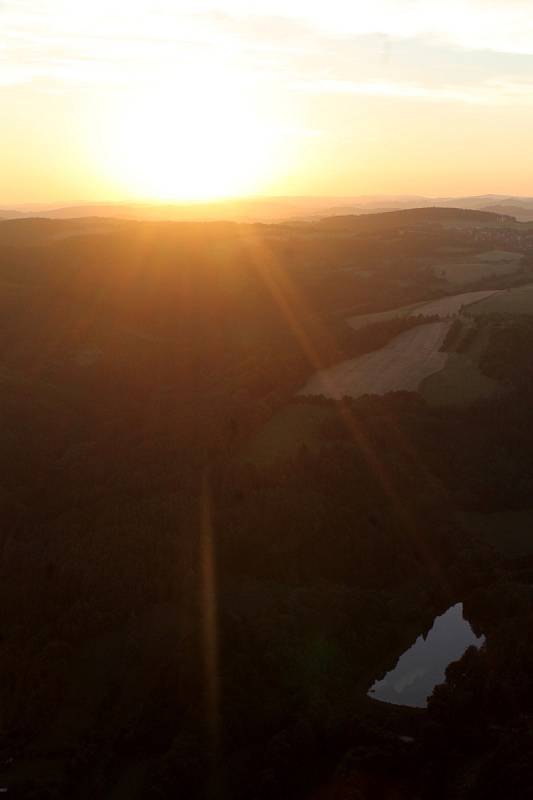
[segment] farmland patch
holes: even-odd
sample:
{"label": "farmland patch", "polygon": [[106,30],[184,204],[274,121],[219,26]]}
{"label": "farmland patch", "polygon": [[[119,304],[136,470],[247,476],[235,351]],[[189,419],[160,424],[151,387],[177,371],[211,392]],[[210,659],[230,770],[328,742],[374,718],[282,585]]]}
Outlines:
{"label": "farmland patch", "polygon": [[475,315],[496,313],[503,314],[533,314],[533,284],[527,285],[494,293],[467,311]]}
{"label": "farmland patch", "polygon": [[444,317],[456,315],[465,307],[478,303],[499,292],[496,290],[484,290],[480,291],[466,292],[440,298],[436,300],[422,302],[386,311],[363,315],[354,316],[347,319],[348,324],[356,330],[367,325],[400,317],[415,316],[419,315],[426,316],[431,316],[435,315]]}
{"label": "farmland patch", "polygon": [[344,361],[331,368],[317,372],[298,393],[304,395],[322,395],[330,398],[339,399],[345,396],[358,397],[368,394],[383,394],[393,391],[416,391],[424,379],[443,368],[446,362],[447,355],[439,350],[452,322],[442,321],[419,326],[403,333],[393,339],[386,347],[355,359]]}
{"label": "farmland patch", "polygon": [[420,387],[420,393],[429,404],[435,407],[468,405],[477,401],[491,397],[503,391],[501,385],[496,381],[484,375],[474,361],[464,354],[450,353],[447,357],[446,362],[441,370],[424,379]]}

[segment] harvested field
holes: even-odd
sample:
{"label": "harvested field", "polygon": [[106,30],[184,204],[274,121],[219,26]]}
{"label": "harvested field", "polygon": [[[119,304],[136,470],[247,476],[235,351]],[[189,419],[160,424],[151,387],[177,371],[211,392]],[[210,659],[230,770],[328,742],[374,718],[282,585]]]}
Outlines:
{"label": "harvested field", "polygon": [[359,329],[368,325],[400,317],[421,315],[430,316],[434,315],[443,316],[452,316],[459,313],[463,306],[469,306],[484,300],[500,290],[485,290],[481,291],[466,292],[429,301],[422,302],[386,311],[369,314],[354,316],[347,319],[348,324],[355,329]]}
{"label": "harvested field", "polygon": [[428,315],[426,316],[436,315],[444,317],[456,315],[462,310],[463,306],[469,306],[485,299],[496,293],[495,290],[486,290],[482,291],[466,292],[424,303],[416,307],[415,311],[411,313]]}
{"label": "harvested field", "polygon": [[405,332],[394,338],[386,347],[358,358],[342,362],[331,368],[316,373],[298,393],[304,395],[322,395],[332,398],[339,399],[345,396],[357,397],[367,394],[383,394],[393,391],[416,391],[424,379],[443,368],[448,354],[438,351],[452,322],[442,321],[419,326]]}
{"label": "harvested field", "polygon": [[348,317],[346,320],[351,327],[357,330],[372,324],[402,317],[408,316],[412,313],[416,313],[415,309],[422,304],[415,304],[386,311]]}
{"label": "harvested field", "polygon": [[501,291],[477,304],[473,307],[467,311],[475,315],[496,313],[507,314],[533,314],[533,284],[523,286]]}

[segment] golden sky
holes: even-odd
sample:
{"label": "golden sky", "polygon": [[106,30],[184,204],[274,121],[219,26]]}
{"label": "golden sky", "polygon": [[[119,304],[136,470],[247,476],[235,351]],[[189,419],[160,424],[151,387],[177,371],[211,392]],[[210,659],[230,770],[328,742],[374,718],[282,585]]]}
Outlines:
{"label": "golden sky", "polygon": [[58,203],[100,200],[199,200],[242,195],[300,195],[423,194],[433,196],[494,193],[533,195],[533,12],[527,0],[217,0],[0,0],[0,207],[28,202]]}

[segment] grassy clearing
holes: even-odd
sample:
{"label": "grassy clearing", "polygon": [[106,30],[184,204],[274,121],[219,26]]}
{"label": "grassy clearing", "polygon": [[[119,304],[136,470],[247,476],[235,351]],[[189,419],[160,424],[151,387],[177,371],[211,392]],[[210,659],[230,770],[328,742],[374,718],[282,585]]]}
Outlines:
{"label": "grassy clearing", "polygon": [[466,292],[433,300],[417,303],[386,311],[350,317],[346,320],[350,326],[356,330],[371,324],[401,317],[421,315],[428,316],[436,315],[443,316],[452,316],[459,313],[463,306],[469,306],[484,300],[494,294],[495,290]]}
{"label": "grassy clearing", "polygon": [[482,262],[477,260],[464,262],[449,262],[441,264],[437,264],[433,266],[433,271],[436,277],[440,277],[450,283],[458,286],[471,284],[486,278],[493,277],[497,278],[517,272],[520,267],[520,254],[516,254],[517,258],[511,261],[507,260]]}
{"label": "grassy clearing", "polygon": [[489,335],[488,329],[484,326],[477,330],[463,352],[449,352],[443,369],[426,378],[422,383],[419,390],[426,401],[434,407],[459,406],[465,406],[496,395],[506,390],[499,382],[484,375],[479,368],[479,361],[487,346]]}
{"label": "grassy clearing", "polygon": [[519,262],[522,258],[523,254],[519,252],[496,250],[486,251],[475,256],[477,261],[485,263]]}
{"label": "grassy clearing", "polygon": [[449,353],[444,368],[424,379],[419,390],[425,400],[431,405],[435,407],[468,405],[482,399],[486,399],[503,391],[499,383],[483,374],[475,362],[465,354]]}
{"label": "grassy clearing", "polygon": [[463,514],[465,524],[474,533],[490,544],[503,556],[509,558],[518,558],[524,556],[533,555],[533,509],[526,510],[484,513],[476,513],[472,512]]}
{"label": "grassy clearing", "polygon": [[248,461],[258,466],[268,466],[278,460],[282,460],[295,456],[303,444],[311,450],[318,450],[322,444],[321,430],[324,423],[335,413],[332,408],[303,402],[289,404],[276,413],[268,423],[245,444],[240,456],[242,461]]}
{"label": "grassy clearing", "polygon": [[427,315],[454,316],[461,312],[464,307],[470,306],[484,300],[494,294],[496,290],[483,290],[481,291],[474,291],[461,293],[422,304],[422,306],[418,308],[416,313]]}
{"label": "grassy clearing", "polygon": [[409,316],[420,304],[413,304],[415,305],[406,306],[386,311],[354,316],[347,319],[348,324],[354,329],[358,330],[372,324],[383,322],[398,318]]}
{"label": "grassy clearing", "polygon": [[523,286],[498,292],[476,304],[467,312],[475,315],[496,313],[505,314],[533,314],[533,284]]}

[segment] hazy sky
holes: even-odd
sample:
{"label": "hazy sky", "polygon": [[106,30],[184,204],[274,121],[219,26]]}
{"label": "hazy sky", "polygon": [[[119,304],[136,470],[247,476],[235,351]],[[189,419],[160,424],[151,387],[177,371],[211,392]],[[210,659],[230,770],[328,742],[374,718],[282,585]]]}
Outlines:
{"label": "hazy sky", "polygon": [[533,3],[523,0],[193,0],[0,0],[0,204],[125,199],[190,199],[244,194],[349,195],[380,193],[445,195],[495,192],[533,195]]}

